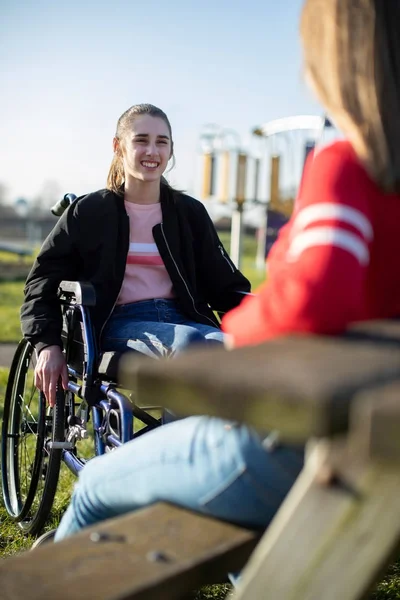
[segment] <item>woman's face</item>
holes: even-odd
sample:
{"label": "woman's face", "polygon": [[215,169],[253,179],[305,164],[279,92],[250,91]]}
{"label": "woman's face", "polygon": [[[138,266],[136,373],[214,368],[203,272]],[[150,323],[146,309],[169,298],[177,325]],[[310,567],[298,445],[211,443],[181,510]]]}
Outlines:
{"label": "woman's face", "polygon": [[138,115],[133,121],[130,129],[124,137],[120,146],[122,153],[125,176],[125,180],[131,177],[144,181],[153,181],[160,179],[167,166],[168,162],[171,157],[172,140],[168,126],[162,118],[145,115]]}

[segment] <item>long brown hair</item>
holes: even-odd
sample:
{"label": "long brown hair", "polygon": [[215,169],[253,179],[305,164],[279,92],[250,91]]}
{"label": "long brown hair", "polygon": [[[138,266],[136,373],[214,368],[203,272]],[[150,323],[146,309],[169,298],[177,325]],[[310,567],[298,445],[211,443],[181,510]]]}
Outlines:
{"label": "long brown hair", "polygon": [[[115,138],[119,140],[123,140],[136,116],[145,115],[161,118],[166,124],[169,130],[171,141],[171,155],[173,158],[173,150],[172,129],[167,115],[159,108],[151,104],[138,104],[132,106],[121,115],[117,123]],[[107,179],[106,188],[120,195],[125,180],[123,164],[121,153],[115,152],[110,168]],[[161,177],[162,183],[169,185],[164,177]]]}
{"label": "long brown hair", "polygon": [[381,188],[388,192],[400,192],[400,2],[396,0],[305,0],[301,21],[301,30],[305,67],[321,101],[333,118],[344,120],[360,141],[365,151],[364,163],[371,176]]}

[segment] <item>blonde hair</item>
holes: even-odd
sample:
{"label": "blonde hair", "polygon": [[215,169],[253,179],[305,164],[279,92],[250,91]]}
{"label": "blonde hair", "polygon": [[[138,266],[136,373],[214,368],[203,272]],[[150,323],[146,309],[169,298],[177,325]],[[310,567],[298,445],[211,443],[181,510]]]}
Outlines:
{"label": "blonde hair", "polygon": [[360,143],[364,150],[363,161],[370,175],[382,189],[388,192],[400,192],[400,37],[398,29],[400,21],[400,2],[396,0],[306,0],[303,9],[300,28],[303,47],[305,68],[321,101],[334,119],[345,124],[347,128]]}
{"label": "blonde hair", "polygon": [[[171,155],[173,158],[173,150],[172,129],[168,117],[162,110],[151,104],[138,104],[131,107],[121,115],[117,123],[115,138],[119,140],[123,140],[136,116],[145,115],[161,118],[166,124],[169,130],[171,141]],[[125,181],[123,162],[121,153],[115,151],[108,175],[106,188],[118,194],[122,194],[122,187]],[[163,176],[161,179],[162,183],[168,185],[167,181]]]}

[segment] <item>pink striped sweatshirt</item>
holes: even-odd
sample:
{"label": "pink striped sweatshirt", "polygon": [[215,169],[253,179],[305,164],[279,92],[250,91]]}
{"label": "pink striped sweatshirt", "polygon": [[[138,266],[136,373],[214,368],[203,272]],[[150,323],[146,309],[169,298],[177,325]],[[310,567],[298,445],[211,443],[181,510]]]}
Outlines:
{"label": "pink striped sweatshirt", "polygon": [[121,290],[116,303],[120,305],[155,298],[171,298],[175,297],[171,280],[167,272],[153,237],[152,228],[162,220],[161,204],[136,204],[125,201],[125,206],[130,222],[130,244],[124,278]]}

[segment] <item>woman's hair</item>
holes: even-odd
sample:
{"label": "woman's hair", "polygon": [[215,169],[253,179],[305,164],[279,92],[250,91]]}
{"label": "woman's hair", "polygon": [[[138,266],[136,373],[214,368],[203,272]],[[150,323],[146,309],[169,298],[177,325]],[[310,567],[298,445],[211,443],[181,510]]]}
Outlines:
{"label": "woman's hair", "polygon": [[366,167],[371,176],[381,188],[388,192],[400,192],[400,0],[306,0],[302,13],[301,30],[305,67],[320,99],[333,118],[346,123],[361,143],[365,150],[363,158]]}
{"label": "woman's hair", "polygon": [[[166,124],[169,130],[171,142],[171,156],[173,156],[173,148],[172,129],[167,115],[159,108],[150,104],[138,104],[131,107],[121,115],[117,123],[115,138],[122,141],[127,133],[128,133],[133,122],[137,116],[146,115],[161,118]],[[115,152],[110,168],[107,179],[107,189],[111,190],[118,194],[121,194],[121,188],[125,181],[123,162],[121,153]],[[163,176],[161,179],[164,184],[169,184]]]}

